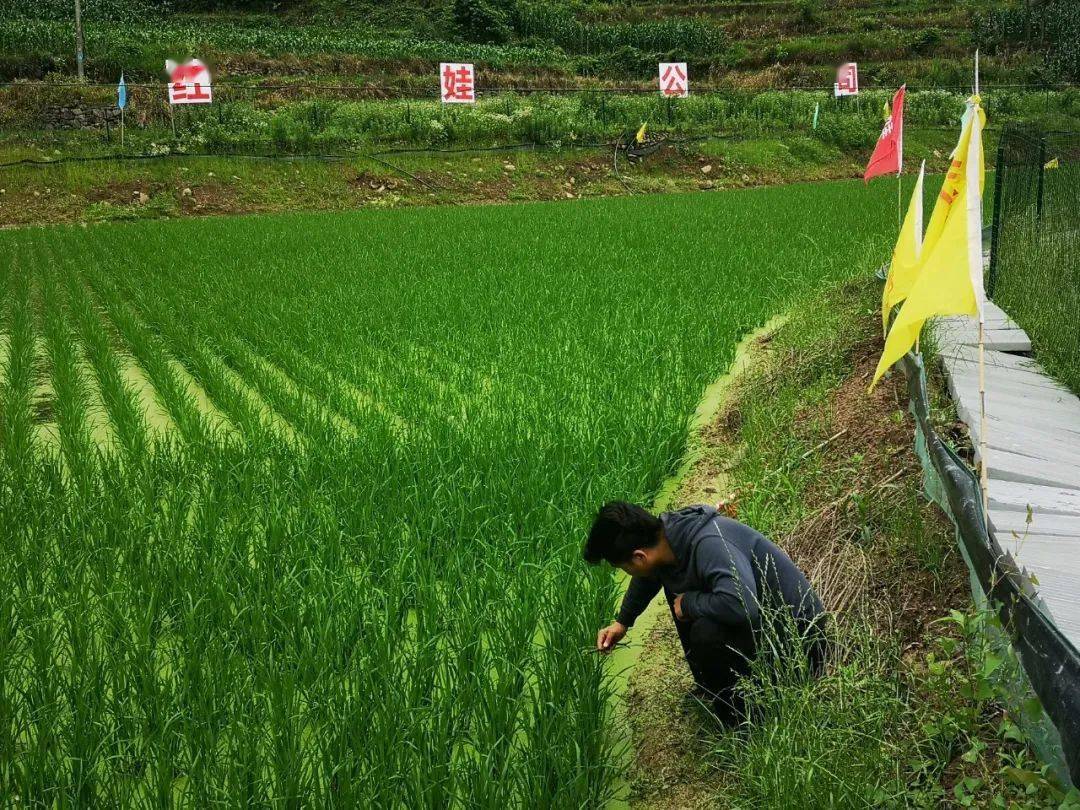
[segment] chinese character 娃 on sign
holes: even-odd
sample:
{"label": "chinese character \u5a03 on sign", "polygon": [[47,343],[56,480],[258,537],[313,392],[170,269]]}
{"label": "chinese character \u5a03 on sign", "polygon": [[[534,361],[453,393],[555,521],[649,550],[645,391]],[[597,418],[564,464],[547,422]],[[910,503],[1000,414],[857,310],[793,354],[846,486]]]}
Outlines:
{"label": "chinese character \u5a03 on sign", "polygon": [[834,95],[837,97],[858,95],[859,91],[858,84],[858,79],[857,64],[853,62],[841,65],[837,71],[837,79],[834,85]]}
{"label": "chinese character \u5a03 on sign", "polygon": [[688,96],[688,73],[686,63],[659,63],[659,79],[660,89],[663,96],[684,98]]}
{"label": "chinese character \u5a03 on sign", "polygon": [[441,100],[445,103],[475,103],[474,65],[469,63],[440,63]]}
{"label": "chinese character \u5a03 on sign", "polygon": [[166,70],[169,76],[168,94],[170,104],[195,104],[212,103],[212,87],[210,75],[206,66],[200,60],[194,59],[181,65],[170,60],[166,62]]}

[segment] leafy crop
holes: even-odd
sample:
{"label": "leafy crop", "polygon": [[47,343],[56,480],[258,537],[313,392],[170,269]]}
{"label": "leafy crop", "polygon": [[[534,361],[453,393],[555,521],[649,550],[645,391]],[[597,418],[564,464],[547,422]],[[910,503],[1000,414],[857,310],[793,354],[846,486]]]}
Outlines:
{"label": "leafy crop", "polygon": [[[474,60],[497,68],[512,65],[545,65],[560,62],[560,54],[549,47],[530,47],[519,45],[477,45],[407,37],[389,38],[363,26],[333,27],[322,25],[299,26],[269,25],[261,20],[208,25],[195,19],[168,19],[122,25],[87,22],[85,28],[87,52],[97,71],[111,80],[123,69],[129,76],[162,77],[164,58],[185,58],[196,55],[255,52],[268,55],[346,54],[377,59]],[[0,19],[0,51],[7,53],[34,53],[50,57],[68,54],[72,28],[65,22],[28,18]]]}
{"label": "leafy crop", "polygon": [[649,501],[683,452],[689,416],[705,385],[726,368],[737,338],[817,283],[871,269],[887,249],[892,189],[843,183],[744,192],[532,205],[163,222],[0,232],[0,361],[0,793],[7,803],[232,805],[556,807],[598,806],[613,789],[619,742],[609,713],[610,675],[586,647],[614,606],[618,586],[609,571],[585,568],[577,551],[592,509],[609,497]]}
{"label": "leafy crop", "polygon": [[723,29],[716,25],[697,18],[679,18],[639,23],[596,24],[579,21],[570,8],[554,3],[520,3],[516,13],[518,30],[523,36],[549,39],[571,53],[596,54],[627,47],[651,53],[675,53],[684,56],[714,57],[725,50],[727,38]]}

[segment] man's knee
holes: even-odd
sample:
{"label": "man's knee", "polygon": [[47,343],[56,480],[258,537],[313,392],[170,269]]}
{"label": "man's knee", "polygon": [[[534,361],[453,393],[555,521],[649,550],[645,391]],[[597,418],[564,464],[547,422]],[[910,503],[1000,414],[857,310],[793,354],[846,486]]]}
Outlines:
{"label": "man's knee", "polygon": [[710,617],[699,617],[691,622],[688,633],[690,645],[702,649],[712,648],[717,649],[727,648],[736,650],[747,656],[753,655],[754,649],[753,632],[749,622],[738,624],[730,624],[722,623]]}

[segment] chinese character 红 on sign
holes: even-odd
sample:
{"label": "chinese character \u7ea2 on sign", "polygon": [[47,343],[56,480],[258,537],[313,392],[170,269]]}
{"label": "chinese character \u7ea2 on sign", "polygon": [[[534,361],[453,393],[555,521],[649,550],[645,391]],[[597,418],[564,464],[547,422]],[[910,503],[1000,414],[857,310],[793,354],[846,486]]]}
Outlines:
{"label": "chinese character \u7ea2 on sign", "polygon": [[208,69],[198,58],[182,64],[178,64],[170,60],[166,62],[166,70],[169,76],[168,95],[170,104],[203,104],[212,102],[212,84]]}
{"label": "chinese character \u7ea2 on sign", "polygon": [[659,63],[659,83],[662,96],[684,98],[688,96],[688,73],[686,63]]}
{"label": "chinese character \u7ea2 on sign", "polygon": [[474,65],[469,63],[440,63],[441,100],[445,103],[475,103]]}
{"label": "chinese character \u7ea2 on sign", "polygon": [[835,97],[859,95],[858,79],[857,64],[853,62],[841,65],[837,70],[837,79],[834,85],[834,93]]}

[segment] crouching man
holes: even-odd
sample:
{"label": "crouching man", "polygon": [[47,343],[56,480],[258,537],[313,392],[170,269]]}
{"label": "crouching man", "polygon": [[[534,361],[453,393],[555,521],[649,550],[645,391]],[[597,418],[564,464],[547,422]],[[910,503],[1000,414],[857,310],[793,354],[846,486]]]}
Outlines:
{"label": "crouching man", "polygon": [[[602,653],[612,650],[662,587],[671,609],[688,664],[701,694],[712,700],[715,715],[728,726],[743,721],[746,710],[734,687],[740,676],[745,675],[759,648],[778,649],[780,655],[806,655],[809,673],[820,672],[824,660],[823,606],[805,576],[782,550],[758,532],[706,506],[693,506],[655,516],[638,506],[620,501],[608,503],[598,511],[583,551],[584,560],[594,565],[604,560],[632,576],[615,621],[598,632],[597,647]],[[776,643],[776,639],[788,639],[791,643]],[[792,627],[799,637],[792,640]]]}

